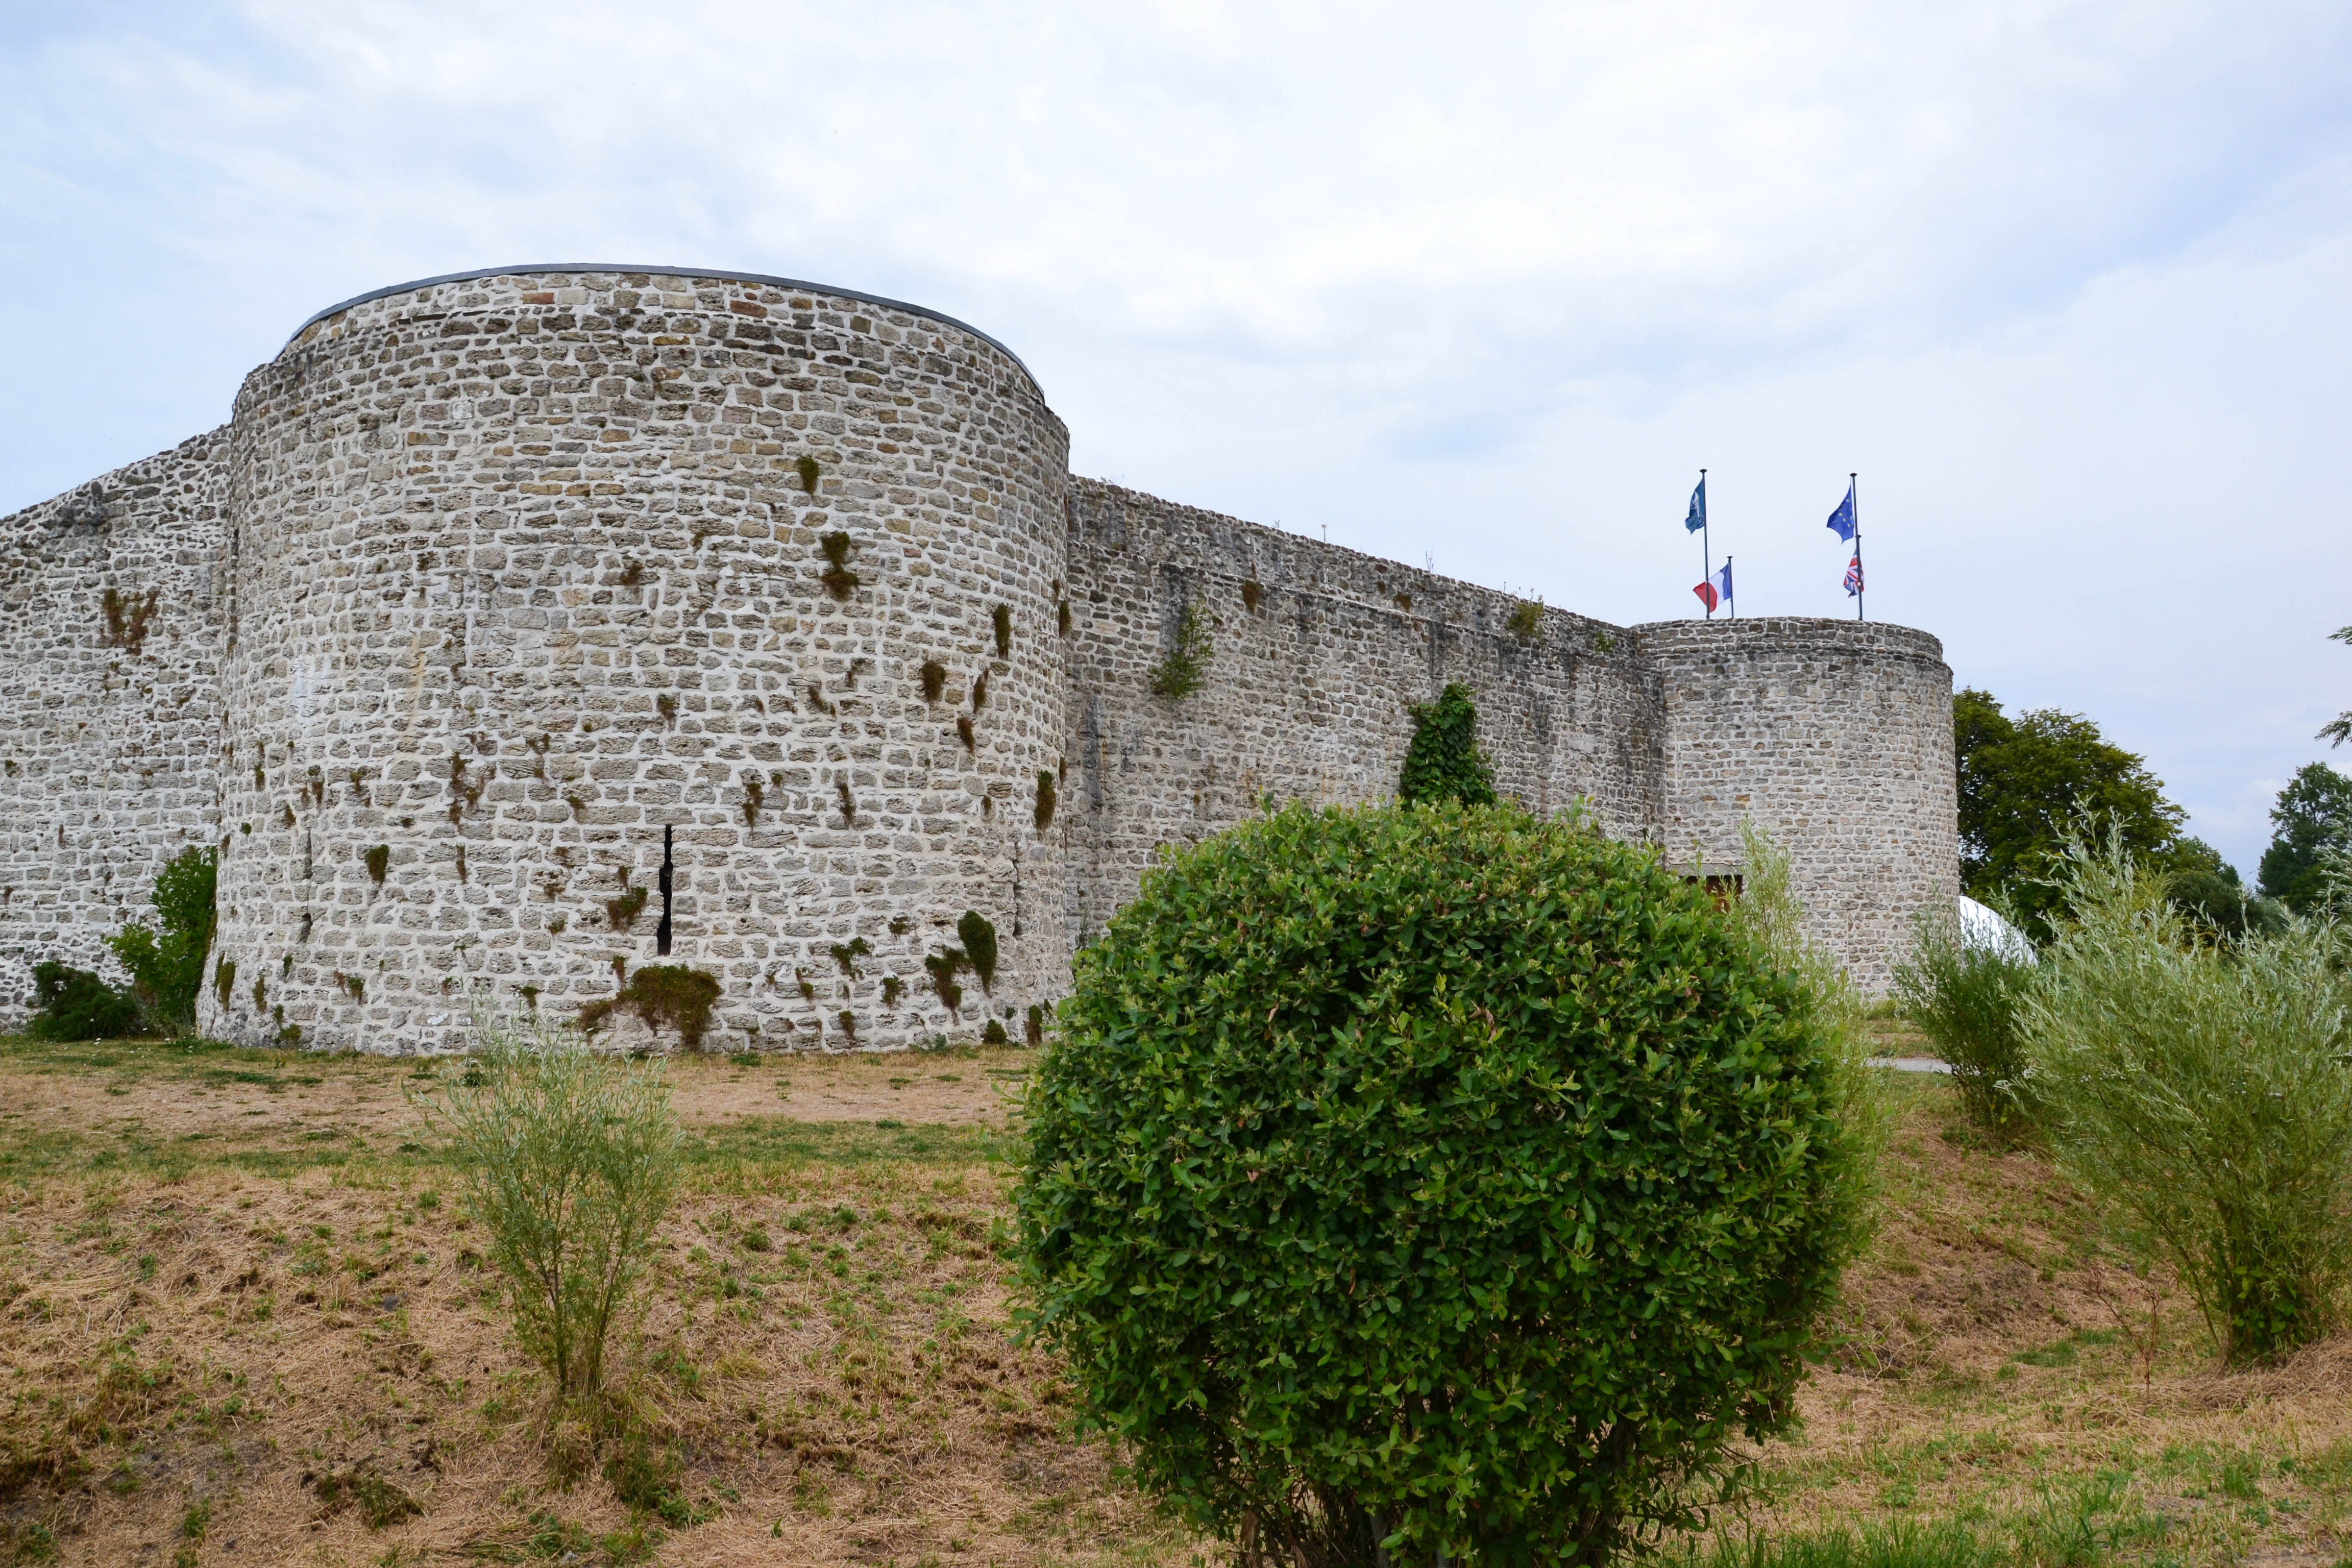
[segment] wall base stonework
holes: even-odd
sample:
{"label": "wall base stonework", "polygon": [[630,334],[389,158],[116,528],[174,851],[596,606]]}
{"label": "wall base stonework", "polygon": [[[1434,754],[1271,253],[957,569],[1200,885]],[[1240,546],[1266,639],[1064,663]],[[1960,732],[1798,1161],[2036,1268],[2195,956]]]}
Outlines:
{"label": "wall base stonework", "polygon": [[[889,1048],[1009,1033],[1067,990],[1070,957],[1129,896],[1160,845],[1193,841],[1271,802],[1390,797],[1419,704],[1455,679],[1474,689],[1499,786],[1537,811],[1588,810],[1607,831],[1729,868],[1744,814],[1790,847],[1813,926],[1869,991],[1883,989],[1914,910],[1958,892],[1948,674],[1934,638],[1904,628],[1782,618],[1620,627],[1067,473],[1066,433],[1020,361],[983,333],[912,305],[756,275],[567,268],[467,276],[386,290],[321,314],[246,383],[230,426],[0,521],[0,1011],[21,1019],[40,958],[107,968],[103,937],[142,912],[153,869],[191,843],[221,851],[221,922],[200,1026],[236,1040],[396,1051],[458,1048],[477,995],[570,1014],[650,963],[686,963],[722,982],[710,1047]],[[1199,690],[1170,699],[1150,687],[1189,611],[1211,648]],[[988,980],[953,962],[968,914],[992,924],[1001,957]],[[665,828],[672,847],[671,951],[656,942]]]}

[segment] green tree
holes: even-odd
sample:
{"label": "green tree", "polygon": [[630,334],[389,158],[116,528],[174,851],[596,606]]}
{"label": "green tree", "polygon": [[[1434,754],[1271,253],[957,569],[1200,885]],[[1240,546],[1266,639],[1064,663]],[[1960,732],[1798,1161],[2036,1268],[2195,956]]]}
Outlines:
{"label": "green tree", "polygon": [[[1297,804],[1165,858],[1077,963],[1075,989],[1024,1103],[1026,1153],[1014,1200],[1027,1322],[1065,1355],[1087,1420],[1132,1442],[1136,1475],[1195,1523],[1237,1542],[1241,1561],[1297,1565],[1604,1563],[1654,1528],[1679,1524],[1742,1468],[1744,1445],[1782,1430],[1867,1205],[1867,1136],[1853,1026],[1833,968],[1807,956],[1793,911],[1723,910],[1644,848],[1520,809],[1435,804],[1314,811]],[[1759,884],[1785,885],[1785,861],[1754,852]]]}
{"label": "green tree", "polygon": [[1402,802],[1452,801],[1469,805],[1491,805],[1496,801],[1489,763],[1476,742],[1477,713],[1470,689],[1459,683],[1448,683],[1434,704],[1413,705],[1410,710],[1417,724],[1401,773],[1398,795]]}
{"label": "green tree", "polygon": [[[2333,744],[2340,744],[2352,740],[2352,710],[2341,713],[2319,731],[2318,738],[2326,739]],[[2352,646],[2352,626],[2346,626],[2330,634],[2331,638]]]}
{"label": "green tree", "polygon": [[2168,892],[2172,905],[2192,927],[2208,939],[2236,942],[2252,932],[2273,932],[2287,921],[2287,908],[2276,900],[2247,890],[2237,869],[2201,839],[2182,837],[2172,854]]}
{"label": "green tree", "polygon": [[2116,833],[2126,849],[2154,868],[2169,871],[2180,849],[2185,811],[2164,797],[2162,782],[2147,769],[2143,758],[2108,743],[2089,719],[2053,709],[2027,711],[2011,720],[1990,693],[1969,688],[1955,695],[1954,712],[1962,880],[1969,895],[2012,909],[2036,942],[2049,941],[2062,896],[2047,880],[2058,868],[2070,837]]}
{"label": "green tree", "polygon": [[196,1000],[215,926],[216,854],[209,847],[189,847],[167,861],[152,879],[150,896],[161,930],[132,922],[106,941],[131,977],[131,994],[150,1023],[170,1036],[184,1033],[194,1026]]}
{"label": "green tree", "polygon": [[2352,852],[2352,779],[2316,761],[2301,768],[2278,795],[2270,814],[2275,836],[2260,860],[2259,878],[2262,893],[2281,900],[2298,913],[2312,912],[2323,900],[2328,858]]}

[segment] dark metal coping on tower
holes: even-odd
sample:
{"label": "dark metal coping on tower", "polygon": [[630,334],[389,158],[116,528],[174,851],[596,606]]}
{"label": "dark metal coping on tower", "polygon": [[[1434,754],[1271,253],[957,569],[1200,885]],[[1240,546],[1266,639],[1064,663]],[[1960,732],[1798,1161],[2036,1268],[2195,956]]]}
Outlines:
{"label": "dark metal coping on tower", "polygon": [[286,341],[290,344],[312,325],[359,305],[387,297],[435,286],[497,277],[554,274],[612,274],[711,279],[766,285],[855,300],[937,321],[982,340],[1013,361],[1043,395],[1042,384],[1017,353],[994,337],[954,317],[921,305],[848,289],[766,274],[702,268],[581,263],[494,267],[436,276],[384,287],[358,295],[314,313]]}

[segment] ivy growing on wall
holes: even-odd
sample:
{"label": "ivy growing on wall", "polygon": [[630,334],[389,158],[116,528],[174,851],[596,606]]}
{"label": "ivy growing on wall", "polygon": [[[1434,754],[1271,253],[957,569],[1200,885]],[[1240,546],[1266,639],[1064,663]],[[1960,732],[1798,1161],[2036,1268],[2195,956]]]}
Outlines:
{"label": "ivy growing on wall", "polygon": [[971,967],[980,979],[984,991],[991,991],[998,960],[997,934],[993,924],[977,911],[967,910],[958,921],[958,934]]}
{"label": "ivy growing on wall", "polygon": [[1434,704],[1415,705],[1410,710],[1417,724],[1398,784],[1399,799],[1408,804],[1422,801],[1453,801],[1466,805],[1493,805],[1496,800],[1488,760],[1476,744],[1477,713],[1470,689],[1459,683],[1448,683]]}

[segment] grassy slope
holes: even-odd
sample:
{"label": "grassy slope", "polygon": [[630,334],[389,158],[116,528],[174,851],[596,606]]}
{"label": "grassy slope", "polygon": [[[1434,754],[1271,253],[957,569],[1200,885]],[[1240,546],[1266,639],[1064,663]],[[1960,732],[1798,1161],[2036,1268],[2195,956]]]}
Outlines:
{"label": "grassy slope", "polygon": [[[648,1438],[621,1478],[551,1479],[538,1380],[507,1342],[447,1182],[400,1093],[413,1063],[128,1046],[58,1047],[0,1042],[0,1557],[98,1563],[601,1561],[965,1563],[1186,1562],[1199,1548],[1116,1485],[1110,1455],[1067,1436],[1067,1402],[1048,1364],[1010,1341],[998,1251],[1003,1110],[986,1086],[1017,1079],[1023,1056],[677,1063],[678,1099],[697,1138],[690,1194],[671,1223],[632,1356]],[[2005,1560],[2334,1563],[2352,1473],[2344,1344],[2260,1375],[2218,1373],[2184,1305],[2118,1269],[2097,1222],[2036,1157],[1974,1146],[1937,1081],[1904,1077],[1885,1229],[1853,1281],[1851,1343],[1807,1392],[1805,1436],[1759,1456],[1766,1500],[1731,1526],[1786,1540],[1839,1523],[1922,1521]]]}

